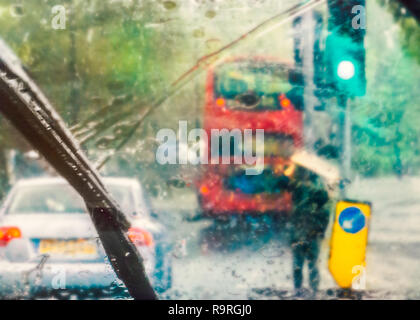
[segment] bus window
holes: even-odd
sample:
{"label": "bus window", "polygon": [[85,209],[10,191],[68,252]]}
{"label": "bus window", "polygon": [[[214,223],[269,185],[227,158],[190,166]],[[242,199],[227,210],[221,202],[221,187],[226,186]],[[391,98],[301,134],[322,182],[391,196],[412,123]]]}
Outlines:
{"label": "bus window", "polygon": [[280,64],[260,63],[253,62],[252,64],[243,62],[235,62],[233,63],[227,63],[220,67],[216,75],[216,97],[226,99],[228,107],[234,109],[267,110],[274,110],[288,107],[281,104],[280,96],[289,92],[293,88],[288,80],[288,72],[286,68]]}

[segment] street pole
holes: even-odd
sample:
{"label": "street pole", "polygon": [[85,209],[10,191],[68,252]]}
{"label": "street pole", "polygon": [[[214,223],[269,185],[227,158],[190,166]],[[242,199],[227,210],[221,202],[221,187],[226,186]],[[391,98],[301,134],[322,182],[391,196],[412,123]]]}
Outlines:
{"label": "street pole", "polygon": [[348,103],[348,97],[345,95],[340,95],[337,99],[339,111],[338,116],[338,120],[339,126],[338,131],[338,139],[340,154],[340,171],[342,179],[342,183],[340,183],[340,193],[341,197],[346,198],[346,185],[350,179],[351,169],[351,112],[350,107]]}
{"label": "street pole", "polygon": [[314,93],[315,87],[313,79],[314,77],[314,43],[315,39],[314,36],[315,24],[314,13],[311,11],[307,11],[302,17],[301,37],[303,44],[302,43],[303,51],[302,68],[304,75],[304,103],[305,107],[304,112],[304,141],[305,149],[312,152],[314,149],[315,138],[314,117],[314,110],[316,98]]}
{"label": "street pole", "polygon": [[345,114],[344,143],[344,147],[343,164],[344,177],[346,180],[350,180],[351,170],[351,109],[349,103],[346,103]]}
{"label": "street pole", "polygon": [[303,114],[303,144],[306,150],[313,153],[315,150],[315,144],[319,137],[319,130],[324,124],[319,124],[319,115],[316,109],[320,106],[320,102],[316,94],[318,83],[315,82],[315,74],[322,72],[322,61],[320,61],[320,36],[323,23],[321,14],[316,11],[309,11],[294,19],[293,24],[294,53],[295,69],[301,73],[303,77],[303,103],[304,107]]}

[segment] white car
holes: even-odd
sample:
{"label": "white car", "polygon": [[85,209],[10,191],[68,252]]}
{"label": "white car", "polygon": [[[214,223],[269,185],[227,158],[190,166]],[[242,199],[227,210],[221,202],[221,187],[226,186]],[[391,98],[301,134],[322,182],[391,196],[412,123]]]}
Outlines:
{"label": "white car", "polygon": [[[63,292],[82,289],[86,292],[114,292],[119,282],[107,259],[93,224],[90,219],[83,201],[77,192],[62,178],[43,177],[18,181],[9,193],[0,212],[0,291],[4,295],[16,296],[46,292]],[[128,234],[142,255],[147,273],[157,292],[161,293],[171,287],[171,265],[170,242],[166,240],[165,227],[156,221],[140,184],[136,179],[126,178],[103,178],[107,188],[114,197],[132,224]]]}

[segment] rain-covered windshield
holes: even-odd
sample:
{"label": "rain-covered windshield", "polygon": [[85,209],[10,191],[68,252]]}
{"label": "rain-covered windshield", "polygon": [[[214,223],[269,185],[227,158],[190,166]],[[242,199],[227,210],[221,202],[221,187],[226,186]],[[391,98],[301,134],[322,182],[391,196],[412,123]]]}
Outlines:
{"label": "rain-covered windshield", "polygon": [[[420,299],[420,126],[420,23],[410,1],[266,0],[155,0],[70,0],[66,1],[0,0],[0,245],[0,298],[39,298],[41,289],[48,291],[47,298],[76,294],[76,298],[129,298],[126,287],[111,268],[91,274],[92,265],[85,261],[72,265],[67,274],[87,273],[85,280],[69,276],[63,289],[53,288],[48,273],[51,262],[46,261],[42,283],[26,279],[13,258],[14,239],[25,243],[25,250],[14,251],[22,263],[30,264],[29,257],[43,257],[39,248],[26,241],[35,234],[67,247],[67,239],[49,234],[48,230],[68,227],[78,231],[76,241],[85,239],[83,219],[73,222],[75,214],[88,214],[87,207],[101,210],[89,212],[99,227],[113,226],[113,215],[101,209],[121,208],[129,220],[121,222],[121,238],[142,255],[148,279],[161,299],[252,299],[409,298]],[[24,184],[31,179],[55,179],[59,176],[75,177],[71,186]],[[31,213],[50,213],[48,218],[28,226],[24,220]],[[102,184],[101,179],[108,177],[130,184]],[[72,213],[67,220],[57,222],[55,213]],[[151,219],[139,220],[138,209]],[[78,193],[90,191],[84,202]]]}

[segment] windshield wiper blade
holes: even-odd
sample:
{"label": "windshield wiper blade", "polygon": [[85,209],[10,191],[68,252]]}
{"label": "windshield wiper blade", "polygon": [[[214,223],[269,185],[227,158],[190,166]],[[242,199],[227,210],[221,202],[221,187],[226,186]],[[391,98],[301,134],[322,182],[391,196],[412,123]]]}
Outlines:
{"label": "windshield wiper blade", "polygon": [[0,40],[0,111],[31,144],[34,148],[38,150],[53,167],[61,175],[72,185],[85,201],[90,215],[109,260],[115,272],[125,285],[133,299],[156,299],[156,295],[147,277],[141,256],[138,251],[129,239],[126,232],[131,225],[117,203],[106,189],[97,171],[90,163],[59,115],[35,83],[28,75],[22,66],[19,60],[5,43]]}

